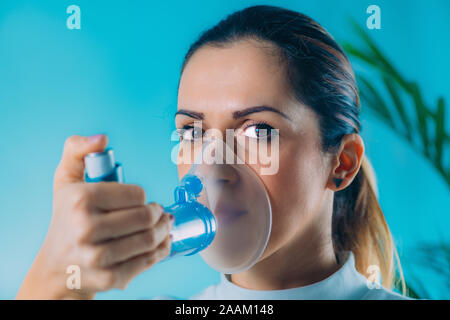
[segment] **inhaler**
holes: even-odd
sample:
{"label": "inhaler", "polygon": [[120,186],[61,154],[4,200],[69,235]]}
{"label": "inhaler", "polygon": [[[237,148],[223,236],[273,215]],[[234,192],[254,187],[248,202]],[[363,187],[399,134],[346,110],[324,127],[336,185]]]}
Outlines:
{"label": "inhaler", "polygon": [[[252,267],[262,255],[267,245],[270,235],[272,224],[272,213],[269,197],[264,185],[257,174],[242,161],[229,161],[229,154],[234,152],[220,140],[215,139],[204,142],[199,151],[195,156],[195,160],[187,173],[181,179],[174,191],[174,203],[164,207],[164,212],[173,214],[176,220],[170,232],[172,236],[171,251],[161,262],[180,256],[187,256],[199,253],[203,260],[211,267],[217,271],[228,274],[242,272]],[[113,150],[109,148],[103,152],[91,153],[85,157],[85,181],[91,183],[106,181],[124,183],[123,166],[115,161]],[[214,154],[214,161],[204,161],[205,150],[209,155]],[[234,153],[232,159],[239,159]]]}

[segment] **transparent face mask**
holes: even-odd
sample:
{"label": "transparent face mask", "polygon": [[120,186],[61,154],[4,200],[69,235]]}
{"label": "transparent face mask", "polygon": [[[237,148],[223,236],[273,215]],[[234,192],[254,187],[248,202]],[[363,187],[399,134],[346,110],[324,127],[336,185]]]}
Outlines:
{"label": "transparent face mask", "polygon": [[196,149],[194,163],[181,181],[194,177],[201,181],[202,188],[196,200],[207,208],[215,218],[216,228],[215,236],[210,244],[199,253],[205,262],[214,269],[224,273],[236,273],[244,271],[250,268],[257,262],[264,252],[270,236],[272,221],[272,215],[269,197],[264,185],[257,174],[239,158],[229,146],[219,139],[209,139],[202,143],[200,150]]}

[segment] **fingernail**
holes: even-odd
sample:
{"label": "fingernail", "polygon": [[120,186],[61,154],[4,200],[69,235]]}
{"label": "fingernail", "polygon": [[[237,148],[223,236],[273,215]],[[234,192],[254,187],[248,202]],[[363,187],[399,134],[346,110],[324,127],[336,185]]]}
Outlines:
{"label": "fingernail", "polygon": [[94,135],[89,137],[88,138],[89,143],[93,143],[97,142],[102,139],[102,136],[103,138],[104,134],[96,134],[98,135]]}

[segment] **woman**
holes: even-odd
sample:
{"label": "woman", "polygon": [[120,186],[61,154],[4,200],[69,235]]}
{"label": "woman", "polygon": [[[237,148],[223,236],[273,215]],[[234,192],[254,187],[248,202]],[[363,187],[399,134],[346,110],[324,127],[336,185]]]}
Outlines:
{"label": "woman", "polygon": [[[395,249],[390,232],[376,198],[370,176],[370,165],[365,155],[359,119],[360,105],[354,74],[345,53],[327,32],[315,21],[300,13],[272,6],[254,6],[234,13],[201,35],[188,51],[183,64],[179,85],[176,125],[182,131],[181,140],[188,143],[201,138],[205,129],[237,129],[249,139],[260,139],[265,129],[279,129],[279,168],[277,174],[260,176],[269,194],[273,212],[272,233],[265,252],[256,264],[247,271],[231,275],[222,275],[220,283],[190,298],[199,299],[396,299],[406,298],[389,290],[393,282]],[[104,135],[89,138],[76,136],[67,139],[61,162],[55,173],[53,218],[47,237],[18,294],[17,298],[93,298],[96,292],[116,288],[124,288],[131,279],[168,255],[170,250],[169,232],[172,219],[155,203],[146,204],[144,191],[138,186],[109,183],[83,184],[83,157],[90,152],[103,150],[108,142]],[[77,264],[82,271],[81,290],[69,290],[66,286],[66,267]],[[381,273],[383,288],[374,289],[366,280],[373,267]],[[202,128],[196,128],[195,121],[202,120]],[[248,165],[257,172],[258,164]],[[180,176],[187,168],[179,167]]]}

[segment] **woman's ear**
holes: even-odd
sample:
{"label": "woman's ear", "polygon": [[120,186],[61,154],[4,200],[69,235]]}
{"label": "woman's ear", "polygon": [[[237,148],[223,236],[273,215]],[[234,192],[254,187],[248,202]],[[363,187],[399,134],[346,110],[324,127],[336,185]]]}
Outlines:
{"label": "woman's ear", "polygon": [[332,156],[332,168],[327,186],[330,189],[334,191],[339,191],[349,186],[360,169],[364,153],[364,143],[360,135],[355,133],[344,135],[339,149],[337,153]]}

